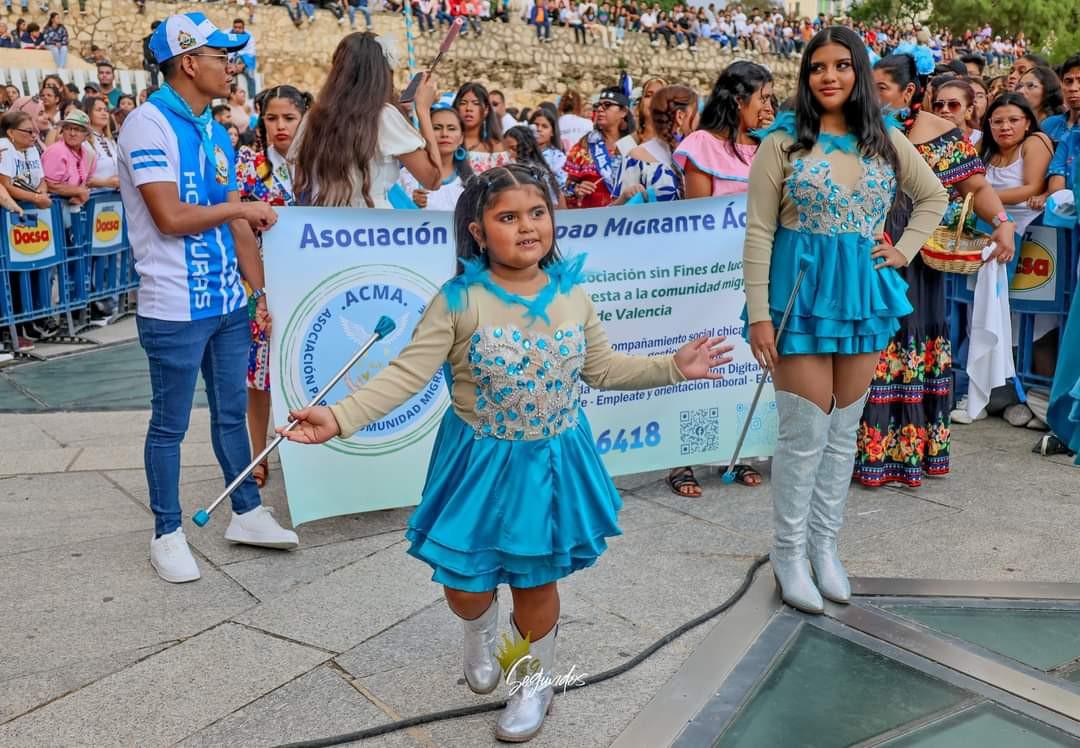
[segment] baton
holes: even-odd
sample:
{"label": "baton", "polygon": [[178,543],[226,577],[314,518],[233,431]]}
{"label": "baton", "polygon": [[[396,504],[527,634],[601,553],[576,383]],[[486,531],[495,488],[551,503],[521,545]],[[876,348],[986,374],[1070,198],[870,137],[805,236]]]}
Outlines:
{"label": "baton", "polygon": [[[355,364],[363,357],[376,342],[390,334],[395,328],[395,323],[388,316],[382,316],[376,324],[375,332],[371,337],[347,362],[337,373],[330,382],[323,387],[304,408],[310,408],[319,404],[348,371]],[[192,518],[195,525],[202,527],[209,522],[211,513],[252,473],[254,469],[274,451],[285,438],[282,434],[278,434],[273,440],[226,488],[209,507],[197,511]],[[292,420],[282,429],[287,432],[293,429],[298,422]]]}
{"label": "baton", "polygon": [[[458,17],[452,24],[437,53],[427,71],[428,75],[432,74],[443,57],[457,37],[461,29],[466,22],[464,17]],[[415,74],[407,87],[402,93],[399,100],[403,105],[413,102],[415,95],[424,76],[423,72]]]}
{"label": "baton", "polygon": [[[728,467],[722,476],[722,482],[729,485],[736,480],[734,470],[739,454],[752,422],[752,417],[768,377],[762,377],[757,386],[743,427]],[[802,255],[799,260],[799,273],[779,325],[776,336],[776,343],[778,347],[780,340],[789,318],[795,300],[807,271],[813,263],[813,259],[806,255]]]}

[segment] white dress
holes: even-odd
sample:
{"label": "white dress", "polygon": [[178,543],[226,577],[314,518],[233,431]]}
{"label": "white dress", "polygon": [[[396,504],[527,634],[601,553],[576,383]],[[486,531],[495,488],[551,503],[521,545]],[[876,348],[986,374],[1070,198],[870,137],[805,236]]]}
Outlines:
{"label": "white dress", "polygon": [[[398,180],[400,171],[398,157],[425,148],[425,141],[419,133],[393,105],[385,104],[381,113],[376,154],[369,165],[371,207],[386,209],[392,208],[387,196],[389,191]],[[349,207],[367,207],[363,194],[360,171],[356,167],[352,172],[353,192]],[[305,133],[306,120],[302,120],[295,139],[288,155],[289,162],[295,165]],[[313,193],[305,204],[314,204],[318,193],[317,180],[313,179]]]}

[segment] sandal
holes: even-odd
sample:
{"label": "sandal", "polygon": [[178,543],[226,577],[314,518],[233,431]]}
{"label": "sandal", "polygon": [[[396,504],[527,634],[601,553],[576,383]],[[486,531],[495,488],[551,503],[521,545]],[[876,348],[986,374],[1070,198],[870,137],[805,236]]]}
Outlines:
{"label": "sandal", "polygon": [[269,480],[269,474],[270,474],[268,461],[264,461],[258,464],[252,471],[252,476],[258,488],[263,489]]}
{"label": "sandal", "polygon": [[746,486],[755,487],[762,484],[763,478],[761,474],[754,468],[747,464],[739,464],[734,466],[732,471],[736,481],[741,484]]}
{"label": "sandal", "polygon": [[681,497],[688,498],[693,498],[700,497],[702,493],[701,487],[695,476],[691,467],[688,466],[680,468],[676,468],[669,472],[667,479],[668,484],[673,493]]}
{"label": "sandal", "polygon": [[1033,447],[1032,452],[1044,456],[1062,455],[1074,456],[1075,452],[1073,451],[1053,433],[1047,433],[1042,436]]}

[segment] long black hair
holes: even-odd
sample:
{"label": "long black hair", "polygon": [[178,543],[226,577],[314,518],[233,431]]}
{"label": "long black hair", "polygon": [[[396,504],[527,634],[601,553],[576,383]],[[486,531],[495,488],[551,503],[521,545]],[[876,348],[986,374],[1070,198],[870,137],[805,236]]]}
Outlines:
{"label": "long black hair", "polygon": [[980,145],[980,157],[986,163],[1001,150],[993,137],[990,122],[994,112],[999,108],[1010,105],[1015,106],[1021,110],[1027,120],[1028,126],[1024,139],[1038,133],[1042,133],[1036,114],[1025,97],[1019,93],[1008,92],[1001,95],[989,105],[981,123],[983,135]]}
{"label": "long black hair", "polygon": [[873,69],[884,72],[895,84],[904,90],[909,85],[914,84],[915,88],[910,105],[913,115],[921,109],[927,83],[927,77],[918,74],[915,60],[913,56],[906,54],[892,54],[881,59],[875,64]]}
{"label": "long black hair", "polygon": [[516,163],[534,165],[546,173],[549,187],[552,191],[553,196],[558,196],[560,192],[560,187],[557,179],[547,163],[530,127],[518,125],[511,128],[504,134],[504,138],[511,138],[516,142],[516,147],[513,151],[513,156]]}
{"label": "long black hair", "polygon": [[838,44],[849,50],[855,74],[855,81],[848,99],[843,104],[842,111],[849,130],[855,137],[864,156],[881,158],[890,164],[898,181],[900,176],[898,156],[883,121],[868,55],[863,41],[853,30],[840,26],[829,26],[817,33],[804,50],[800,67],[795,109],[796,139],[788,149],[789,154],[812,150],[820,134],[820,106],[810,87],[810,77],[813,58],[816,51],[828,44]]}
{"label": "long black hair", "polygon": [[[459,275],[465,270],[462,260],[481,260],[486,266],[488,262],[487,253],[474,238],[469,228],[474,222],[483,227],[483,215],[498,194],[509,189],[532,186],[541,194],[554,225],[554,206],[551,193],[546,184],[547,175],[532,164],[515,164],[490,169],[470,179],[458,201],[454,213],[454,222],[456,246],[456,254],[459,260],[457,271]],[[553,231],[552,246],[538,264],[543,268],[559,260],[559,254]]]}
{"label": "long black hair", "polygon": [[315,99],[310,93],[301,91],[290,85],[281,85],[260,92],[254,99],[258,106],[259,115],[256,126],[257,134],[256,147],[263,149],[269,147],[264,119],[270,102],[276,99],[285,99],[292,103],[299,113],[302,120]]}
{"label": "long black hair", "polygon": [[1065,112],[1063,93],[1061,83],[1057,74],[1051,68],[1036,66],[1023,75],[1031,75],[1038,79],[1043,88],[1043,100],[1038,115],[1045,111],[1049,117]]}
{"label": "long black hair", "polygon": [[558,123],[558,117],[553,108],[549,108],[542,105],[531,113],[527,120],[533,126],[538,118],[544,118],[548,123],[552,131],[550,146],[563,153],[564,149],[561,140],[561,135]]}
{"label": "long black hair", "polygon": [[699,123],[698,129],[707,131],[723,138],[729,151],[743,163],[748,163],[736,146],[738,136],[740,129],[740,109],[752,96],[756,94],[767,84],[773,81],[771,73],[761,65],[747,61],[736,61],[727,66],[719,75],[705,104]]}
{"label": "long black hair", "polygon": [[473,81],[463,84],[458,90],[453,101],[453,107],[457,109],[463,96],[470,93],[476,97],[482,107],[487,110],[487,114],[481,123],[481,138],[484,143],[489,145],[500,140],[502,136],[501,122],[490,103],[490,96],[487,90],[481,83]]}
{"label": "long black hair", "polygon": [[462,143],[458,148],[454,154],[454,169],[463,186],[474,174],[466,149],[464,147],[464,125],[459,113],[453,107],[440,106],[431,110],[432,121],[436,115],[446,114],[454,117],[461,132],[462,136]]}

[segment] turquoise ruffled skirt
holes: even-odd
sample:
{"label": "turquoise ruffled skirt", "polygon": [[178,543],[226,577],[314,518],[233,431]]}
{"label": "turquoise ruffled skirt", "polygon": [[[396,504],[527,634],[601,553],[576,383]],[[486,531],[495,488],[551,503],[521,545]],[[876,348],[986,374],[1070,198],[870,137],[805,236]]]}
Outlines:
{"label": "turquoise ruffled skirt", "polygon": [[409,521],[406,537],[411,543],[408,553],[433,567],[433,581],[455,589],[474,592],[493,590],[499,583],[522,589],[550,583],[593,564],[607,548],[605,538],[621,535],[616,516],[623,503],[596,450],[591,430],[582,412],[576,426],[548,439],[512,441],[490,437],[476,438],[473,428],[450,409],[445,414],[433,449],[422,499]]}
{"label": "turquoise ruffled skirt", "polygon": [[857,233],[830,235],[806,233],[780,227],[776,231],[771,260],[769,295],[770,312],[774,325],[778,327],[798,277],[800,256],[808,256],[812,261],[801,286],[779,346],[780,355],[817,354],[854,354],[878,352],[884,349],[899,326],[899,318],[912,313],[912,307],[907,297],[907,284],[900,272],[893,268],[875,269],[871,255],[874,243]]}

